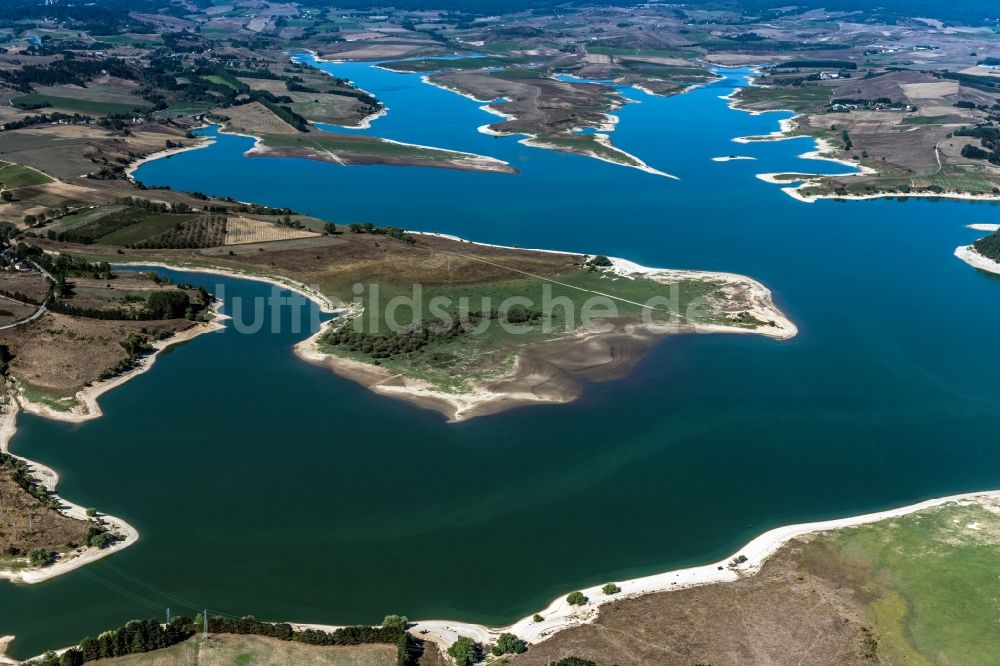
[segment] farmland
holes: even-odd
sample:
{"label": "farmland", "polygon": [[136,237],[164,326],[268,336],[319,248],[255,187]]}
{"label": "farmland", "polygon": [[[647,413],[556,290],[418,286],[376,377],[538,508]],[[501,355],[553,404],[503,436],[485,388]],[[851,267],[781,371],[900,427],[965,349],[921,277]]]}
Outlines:
{"label": "farmland", "polygon": [[285,240],[318,236],[315,232],[283,226],[279,226],[273,223],[241,216],[227,218],[225,237],[225,245],[235,245]]}
{"label": "farmland", "polygon": [[13,163],[0,161],[0,184],[5,190],[9,190],[52,182],[52,178],[34,169]]}

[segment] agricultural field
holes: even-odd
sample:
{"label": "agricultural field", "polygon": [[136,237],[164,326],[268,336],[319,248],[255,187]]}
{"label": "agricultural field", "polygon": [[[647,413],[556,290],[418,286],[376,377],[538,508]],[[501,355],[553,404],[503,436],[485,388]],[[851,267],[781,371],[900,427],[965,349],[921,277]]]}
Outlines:
{"label": "agricultural field", "polygon": [[44,88],[38,87],[34,93],[22,95],[12,98],[11,105],[36,111],[43,109],[75,113],[97,117],[101,116],[130,114],[139,109],[147,109],[151,105],[140,97],[123,92],[107,92],[90,88],[76,88],[60,87]]}
{"label": "agricultural field", "polygon": [[279,117],[258,101],[228,108],[216,112],[227,117],[226,130],[258,136],[265,134],[272,135],[297,135],[299,131]]}
{"label": "agricultural field", "polygon": [[35,304],[41,304],[49,294],[49,282],[39,272],[0,271],[0,294],[15,298],[17,300]]}
{"label": "agricultural field", "polygon": [[802,86],[791,89],[755,87],[745,87],[735,96],[741,107],[755,109],[779,109],[783,108],[799,112],[810,111],[825,108],[832,98],[832,88],[825,86],[814,85],[810,86]]}
{"label": "agricultural field", "polygon": [[335,646],[314,646],[292,641],[286,641],[262,636],[221,634],[205,638],[199,635],[171,647],[146,653],[101,660],[92,663],[102,666],[232,666],[264,666],[274,664],[294,664],[298,666],[395,666],[397,657],[396,646],[386,645]]}
{"label": "agricultural field", "polygon": [[240,216],[229,217],[226,223],[225,238],[225,245],[234,245],[278,241],[319,236],[318,233],[302,229],[296,229],[252,218]]}
{"label": "agricultural field", "polygon": [[9,190],[48,183],[54,181],[51,177],[34,169],[21,165],[8,162],[0,161],[0,186],[5,190]]}

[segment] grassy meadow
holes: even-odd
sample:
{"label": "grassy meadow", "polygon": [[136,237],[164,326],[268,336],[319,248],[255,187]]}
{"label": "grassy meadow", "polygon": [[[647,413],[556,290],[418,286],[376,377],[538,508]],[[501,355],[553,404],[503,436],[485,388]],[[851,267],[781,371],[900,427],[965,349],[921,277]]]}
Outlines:
{"label": "grassy meadow", "polygon": [[1000,505],[951,504],[945,506],[878,523],[825,534],[809,545],[823,550],[867,574],[858,584],[857,592],[865,602],[867,614],[877,634],[879,655],[883,663],[923,665],[927,664],[976,665],[993,663],[1000,652],[1000,597],[997,593],[997,581],[1000,574]]}

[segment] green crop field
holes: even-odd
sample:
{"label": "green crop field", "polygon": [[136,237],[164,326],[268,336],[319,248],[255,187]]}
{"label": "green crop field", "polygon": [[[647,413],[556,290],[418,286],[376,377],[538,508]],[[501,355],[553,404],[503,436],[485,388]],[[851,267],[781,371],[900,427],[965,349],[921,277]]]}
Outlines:
{"label": "green crop field", "polygon": [[39,104],[46,104],[51,108],[88,115],[103,115],[128,114],[138,109],[149,107],[147,102],[139,98],[133,103],[103,101],[90,99],[49,95],[28,94],[12,98],[11,103],[15,106],[31,106]]}
{"label": "green crop field", "polygon": [[0,183],[7,189],[12,190],[17,188],[43,184],[53,182],[52,178],[36,170],[20,165],[7,162],[0,162]]}
{"label": "green crop field", "polygon": [[887,521],[822,535],[813,545],[832,553],[867,574],[858,584],[860,596],[866,601],[867,612],[876,629],[881,662],[891,664],[924,664],[977,665],[995,663],[1000,650],[1000,595],[996,592],[1000,573],[1000,511],[995,504],[989,509],[977,504],[952,504]]}
{"label": "green crop field", "polygon": [[142,219],[141,221],[118,230],[104,236],[97,240],[97,244],[125,246],[134,244],[168,231],[185,222],[198,217],[198,214],[183,214],[162,213],[151,215]]}
{"label": "green crop field", "polygon": [[761,104],[766,104],[772,108],[785,108],[795,111],[801,111],[825,107],[830,102],[832,95],[832,90],[824,86],[804,86],[786,89],[754,87],[750,86],[742,89],[737,98],[742,105]]}
{"label": "green crop field", "polygon": [[207,75],[202,78],[211,82],[219,85],[223,85],[231,88],[235,90],[239,89],[236,83],[228,78],[218,75]]}

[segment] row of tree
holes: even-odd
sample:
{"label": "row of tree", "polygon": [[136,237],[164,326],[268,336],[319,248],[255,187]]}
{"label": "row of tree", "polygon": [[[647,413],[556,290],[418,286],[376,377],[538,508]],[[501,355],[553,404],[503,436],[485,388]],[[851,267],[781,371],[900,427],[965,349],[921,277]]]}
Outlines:
{"label": "row of tree", "polygon": [[[169,647],[191,638],[204,626],[204,618],[200,614],[193,619],[179,615],[164,625],[153,619],[133,620],[119,628],[103,632],[96,637],[88,637],[59,656],[51,652],[26,664],[30,666],[78,666],[91,661],[153,651]],[[347,645],[380,644],[396,645],[398,649],[397,665],[406,666],[413,663],[414,650],[405,627],[391,625],[375,626],[349,626],[330,632],[315,630],[295,631],[290,624],[259,621],[251,617],[233,618],[209,616],[207,624],[209,632],[265,636],[286,641],[294,641],[312,645]]]}

